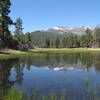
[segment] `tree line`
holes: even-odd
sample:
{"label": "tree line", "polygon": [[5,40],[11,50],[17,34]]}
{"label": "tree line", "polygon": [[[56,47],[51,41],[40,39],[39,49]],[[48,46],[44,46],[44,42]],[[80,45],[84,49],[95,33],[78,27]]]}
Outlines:
{"label": "tree line", "polygon": [[82,35],[78,35],[71,33],[70,33],[66,35],[63,35],[65,36],[61,39],[58,35],[58,38],[57,36],[54,42],[52,42],[52,40],[48,38],[46,38],[45,42],[45,46],[43,47],[50,48],[54,47],[57,48],[81,48],[79,47],[86,48],[99,48],[100,46],[100,27],[99,26],[97,27],[93,30],[92,30],[88,28],[87,27],[86,34]]}

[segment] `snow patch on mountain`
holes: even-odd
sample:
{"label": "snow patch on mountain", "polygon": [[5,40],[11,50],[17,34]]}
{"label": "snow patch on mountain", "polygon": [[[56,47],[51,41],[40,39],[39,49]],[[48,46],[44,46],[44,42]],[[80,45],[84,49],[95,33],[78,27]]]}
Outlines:
{"label": "snow patch on mountain", "polygon": [[42,30],[40,31],[49,32],[61,34],[65,34],[72,33],[76,34],[81,35],[85,34],[87,29],[89,29],[93,31],[94,29],[95,28],[88,26],[84,26],[74,27],[70,27],[60,26],[56,26],[58,27],[54,27],[49,29]]}

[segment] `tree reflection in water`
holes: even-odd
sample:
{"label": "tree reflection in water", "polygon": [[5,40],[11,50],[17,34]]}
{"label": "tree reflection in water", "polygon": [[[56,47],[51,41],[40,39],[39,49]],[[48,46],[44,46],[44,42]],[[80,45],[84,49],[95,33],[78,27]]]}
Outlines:
{"label": "tree reflection in water", "polygon": [[[69,69],[73,67],[75,69],[84,70],[88,72],[91,71],[92,68],[94,68],[96,73],[97,73],[98,76],[100,72],[100,53],[47,53],[42,56],[36,56],[28,57],[13,59],[4,60],[0,60],[0,99],[9,92],[11,88],[13,88],[15,83],[18,84],[24,84],[23,81],[25,79],[23,79],[25,72],[24,74],[24,69],[26,69],[30,71],[33,66],[44,68],[47,67],[50,69],[59,68],[63,68],[62,71],[67,71],[64,69]],[[88,94],[88,93],[92,95],[93,96],[95,94],[94,91],[90,92],[89,88],[91,79],[87,78],[85,80],[86,87],[88,92],[84,94]],[[11,80],[10,77],[11,75],[12,77],[12,70],[13,68],[16,74],[15,76],[15,80]],[[95,84],[94,89],[92,87],[91,89],[95,90],[97,87]],[[93,100],[89,98],[88,100]],[[85,99],[88,98],[87,96]],[[62,98],[64,98],[63,96]]]}

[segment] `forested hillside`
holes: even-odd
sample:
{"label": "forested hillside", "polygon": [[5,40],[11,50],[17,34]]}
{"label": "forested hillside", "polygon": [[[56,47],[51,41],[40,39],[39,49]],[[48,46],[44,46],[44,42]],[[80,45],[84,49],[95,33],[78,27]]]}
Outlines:
{"label": "forested hillside", "polygon": [[47,31],[38,31],[30,33],[31,35],[31,40],[33,45],[34,43],[34,46],[46,48],[75,48],[84,47],[82,48],[86,47],[90,48],[94,47],[95,48],[99,48],[100,46],[100,27],[98,26],[94,29],[86,28],[88,29],[86,29],[84,34],[79,34],[81,33],[76,34],[74,33],[60,34],[58,30],[56,31],[49,31],[51,30]]}
{"label": "forested hillside", "polygon": [[[56,47],[56,44],[58,44],[60,48],[61,46],[62,48],[62,41],[64,37],[64,35],[50,32],[46,32],[36,31],[37,32],[32,32],[31,35],[31,40],[33,45],[34,43],[34,46],[41,47],[49,47],[47,48],[52,47],[50,48],[55,47]],[[58,42],[56,43],[57,39],[58,37]]]}

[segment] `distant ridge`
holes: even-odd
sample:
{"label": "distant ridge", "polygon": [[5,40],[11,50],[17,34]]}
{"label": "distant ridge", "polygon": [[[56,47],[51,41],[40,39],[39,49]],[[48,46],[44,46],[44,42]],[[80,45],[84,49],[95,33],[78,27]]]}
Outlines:
{"label": "distant ridge", "polygon": [[94,28],[89,26],[85,26],[73,27],[68,27],[62,26],[58,26],[56,27],[51,28],[49,29],[41,30],[39,31],[45,32],[49,32],[61,34],[66,34],[71,33],[79,35],[81,35],[85,34],[87,29],[89,29],[93,31],[94,29]]}

